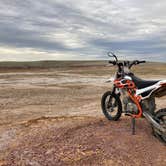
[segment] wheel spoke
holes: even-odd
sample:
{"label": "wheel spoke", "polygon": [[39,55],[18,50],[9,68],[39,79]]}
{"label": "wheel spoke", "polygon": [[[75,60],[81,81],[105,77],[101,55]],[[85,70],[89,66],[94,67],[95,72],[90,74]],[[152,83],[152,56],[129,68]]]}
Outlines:
{"label": "wheel spoke", "polygon": [[108,112],[112,113],[113,112],[117,109],[114,109],[117,107],[116,100],[111,97],[109,97],[109,99],[106,103],[106,107],[108,110]]}

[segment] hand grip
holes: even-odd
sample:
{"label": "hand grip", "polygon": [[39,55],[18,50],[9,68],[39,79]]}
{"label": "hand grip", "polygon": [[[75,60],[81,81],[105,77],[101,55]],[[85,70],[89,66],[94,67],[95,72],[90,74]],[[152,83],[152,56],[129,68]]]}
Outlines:
{"label": "hand grip", "polygon": [[116,65],[116,62],[114,61],[110,61],[108,62],[114,65]]}

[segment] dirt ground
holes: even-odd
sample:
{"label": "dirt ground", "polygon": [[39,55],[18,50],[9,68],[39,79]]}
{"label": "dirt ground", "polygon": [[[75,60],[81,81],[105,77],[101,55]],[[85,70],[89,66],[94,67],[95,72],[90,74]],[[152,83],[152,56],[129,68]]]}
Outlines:
{"label": "dirt ground", "polygon": [[[143,165],[166,166],[166,147],[152,135],[151,127],[145,119],[138,119],[136,122],[136,135],[131,135],[131,121],[130,117],[122,117],[118,122],[111,122],[105,119],[101,111],[100,104],[101,97],[104,92],[111,89],[111,85],[104,82],[112,75],[108,74],[108,67],[104,67],[100,68],[101,74],[98,67],[87,67],[83,67],[66,69],[62,68],[31,70],[32,69],[22,70],[5,70],[0,72],[0,166],[21,166],[23,165],[30,166],[86,165]],[[157,99],[157,108],[162,108],[166,107],[166,97]],[[149,74],[141,76],[154,79],[165,78],[164,74]],[[107,73],[103,74],[104,69]]]}

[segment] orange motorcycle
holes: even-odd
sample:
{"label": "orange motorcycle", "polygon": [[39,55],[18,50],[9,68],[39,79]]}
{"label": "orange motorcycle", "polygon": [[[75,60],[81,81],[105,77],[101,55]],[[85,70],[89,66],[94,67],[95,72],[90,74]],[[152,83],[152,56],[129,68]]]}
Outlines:
{"label": "orange motorcycle", "polygon": [[114,60],[108,62],[111,64],[117,66],[117,71],[114,79],[110,79],[106,82],[113,82],[113,86],[112,90],[104,93],[101,100],[101,104],[102,110],[106,118],[109,120],[117,121],[121,117],[122,113],[132,117],[132,126],[133,135],[135,132],[135,119],[138,118],[145,117],[152,126],[153,132],[155,136],[163,142],[166,143],[166,108],[161,109],[156,112],[156,108],[155,97],[161,97],[166,95],[166,80],[153,80],[155,81],[147,80],[143,80],[135,76],[130,70],[133,65],[137,65],[142,63],[146,63],[146,61],[141,61],[137,60],[133,61],[119,61],[117,57],[114,53],[109,52],[108,55],[114,58]]}

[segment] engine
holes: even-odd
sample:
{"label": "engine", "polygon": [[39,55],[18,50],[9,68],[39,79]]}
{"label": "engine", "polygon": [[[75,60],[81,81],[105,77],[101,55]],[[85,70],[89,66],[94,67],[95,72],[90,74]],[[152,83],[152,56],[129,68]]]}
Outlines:
{"label": "engine", "polygon": [[[124,112],[127,113],[136,114],[138,113],[138,109],[136,105],[130,98],[128,95],[126,90],[121,90],[122,94],[121,92],[123,100],[123,102]],[[152,114],[154,114],[156,108],[155,99],[154,97],[151,97],[145,100],[141,101],[141,106],[144,111],[148,111],[149,112]]]}
{"label": "engine", "polygon": [[130,98],[128,95],[126,90],[122,90],[123,102],[124,111],[125,113],[136,114],[138,113],[138,109],[136,105]]}
{"label": "engine", "polygon": [[136,114],[138,113],[138,109],[136,105],[129,97],[125,97],[124,99],[123,97],[123,101],[125,113]]}
{"label": "engine", "polygon": [[149,113],[154,114],[156,108],[155,99],[154,97],[151,97],[147,99],[142,101],[141,104],[143,110],[146,111],[151,112]]}

